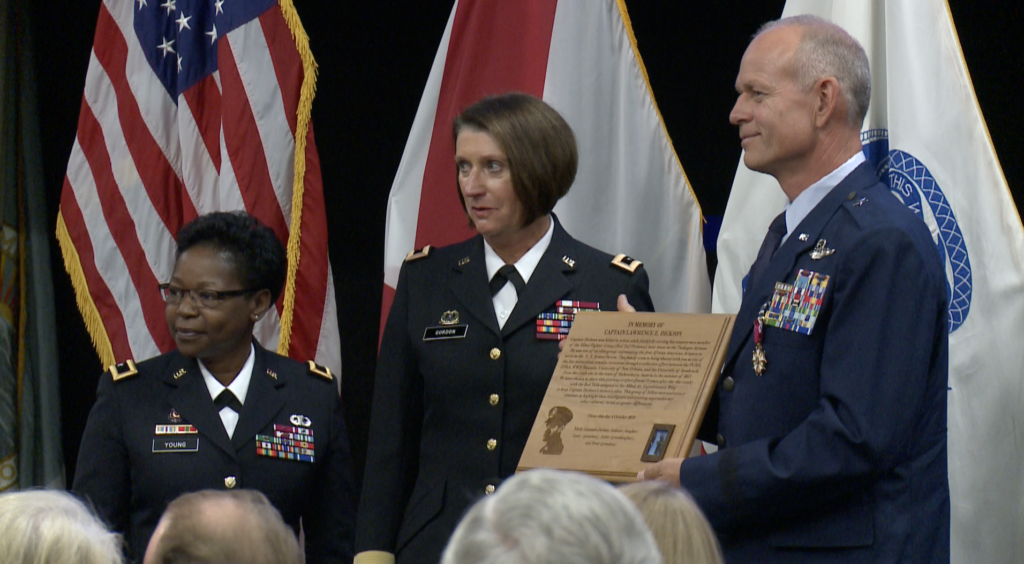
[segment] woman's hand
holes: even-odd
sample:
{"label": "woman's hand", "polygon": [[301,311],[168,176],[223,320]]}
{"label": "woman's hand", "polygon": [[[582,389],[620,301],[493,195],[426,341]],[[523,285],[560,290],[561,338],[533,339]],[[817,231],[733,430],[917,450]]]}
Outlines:
{"label": "woman's hand", "polygon": [[617,302],[617,308],[619,312],[636,313],[636,309],[630,304],[625,294],[619,294]]}

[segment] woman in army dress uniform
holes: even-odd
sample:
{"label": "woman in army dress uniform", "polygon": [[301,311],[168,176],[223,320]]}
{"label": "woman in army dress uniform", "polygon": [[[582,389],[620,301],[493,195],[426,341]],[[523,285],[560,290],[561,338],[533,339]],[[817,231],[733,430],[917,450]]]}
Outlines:
{"label": "woman in army dress uniform", "polygon": [[493,492],[501,480],[514,473],[557,361],[559,334],[543,332],[537,319],[569,319],[573,308],[615,310],[618,297],[624,294],[638,310],[653,310],[646,273],[640,263],[622,255],[614,257],[573,239],[550,212],[574,182],[578,159],[576,140],[569,126],[555,110],[530,95],[511,94],[484,99],[465,110],[454,122],[455,162],[459,197],[478,236],[452,246],[412,253],[403,265],[379,353],[367,459],[356,540],[357,564],[377,562],[421,563],[436,562],[464,510],[478,497]]}
{"label": "woman in army dress uniform", "polygon": [[296,531],[301,517],[308,563],[350,561],[354,524],[351,461],[337,387],[329,371],[312,363],[302,364],[263,349],[253,338],[253,326],[274,304],[283,287],[287,270],[285,250],[272,231],[244,212],[204,214],[182,228],[177,237],[176,261],[170,281],[159,288],[166,305],[166,319],[178,349],[138,364],[129,361],[113,367],[100,378],[97,401],[90,413],[81,446],[73,490],[89,501],[114,530],[124,533],[130,559],[139,561],[166,505],[183,493],[206,489],[247,488],[262,491]]}

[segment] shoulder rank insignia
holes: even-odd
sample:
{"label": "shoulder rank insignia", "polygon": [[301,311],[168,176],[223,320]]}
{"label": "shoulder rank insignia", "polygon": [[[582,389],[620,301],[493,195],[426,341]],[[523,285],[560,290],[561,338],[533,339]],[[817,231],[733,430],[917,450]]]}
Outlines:
{"label": "shoulder rank insignia", "polygon": [[311,373],[322,377],[330,381],[333,381],[333,375],[328,367],[316,364],[313,360],[308,361],[309,369]]}
{"label": "shoulder rank insignia", "polygon": [[406,262],[412,261],[428,257],[432,249],[431,245],[425,245],[422,249],[416,250],[409,252],[405,258]]}
{"label": "shoulder rank insignia", "polygon": [[642,262],[626,255],[621,253],[612,258],[611,264],[633,274],[642,264]]}
{"label": "shoulder rank insignia", "polygon": [[130,359],[118,364],[112,365],[108,368],[114,382],[131,377],[138,373],[135,363]]}

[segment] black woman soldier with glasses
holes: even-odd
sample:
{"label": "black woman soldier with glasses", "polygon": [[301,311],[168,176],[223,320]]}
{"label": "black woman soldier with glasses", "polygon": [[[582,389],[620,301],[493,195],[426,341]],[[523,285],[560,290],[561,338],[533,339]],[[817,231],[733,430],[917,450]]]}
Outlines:
{"label": "black woman soldier with glasses", "polygon": [[183,227],[178,235],[175,265],[169,282],[159,285],[176,350],[136,364],[130,361],[114,366],[100,377],[96,403],[90,413],[81,446],[73,491],[93,505],[100,516],[125,537],[129,560],[139,562],[166,506],[181,494],[206,489],[255,489],[266,495],[291,527],[304,530],[306,563],[350,562],[354,529],[354,494],[350,455],[337,386],[330,372],[311,363],[303,364],[264,349],[253,337],[254,326],[276,302],[286,280],[286,252],[273,231],[242,211],[202,215]]}

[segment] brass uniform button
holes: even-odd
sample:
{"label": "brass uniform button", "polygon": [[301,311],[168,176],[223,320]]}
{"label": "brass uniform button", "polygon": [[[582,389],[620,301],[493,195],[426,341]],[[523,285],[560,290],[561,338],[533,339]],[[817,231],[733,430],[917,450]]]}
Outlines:
{"label": "brass uniform button", "polygon": [[731,377],[726,377],[723,381],[723,387],[724,391],[729,392],[733,391],[735,387],[735,383],[734,379],[730,376]]}
{"label": "brass uniform button", "polygon": [[498,360],[501,356],[501,352],[499,348],[495,347],[490,350],[490,358],[493,360]]}
{"label": "brass uniform button", "polygon": [[496,440],[492,438],[487,441],[487,449],[491,451],[495,450],[495,449],[497,445],[497,441]]}
{"label": "brass uniform button", "polygon": [[489,398],[490,405],[495,406],[497,406],[499,402],[499,395],[497,394],[491,394]]}
{"label": "brass uniform button", "polygon": [[237,483],[236,478],[233,476],[227,476],[224,480],[224,484],[228,489],[232,489],[236,487]]}
{"label": "brass uniform button", "polygon": [[725,448],[726,444],[726,440],[724,436],[723,435],[719,433],[716,438],[717,440],[717,444],[719,448]]}
{"label": "brass uniform button", "polygon": [[488,484],[485,488],[485,493],[486,495],[490,495],[494,493],[496,488],[493,484]]}

